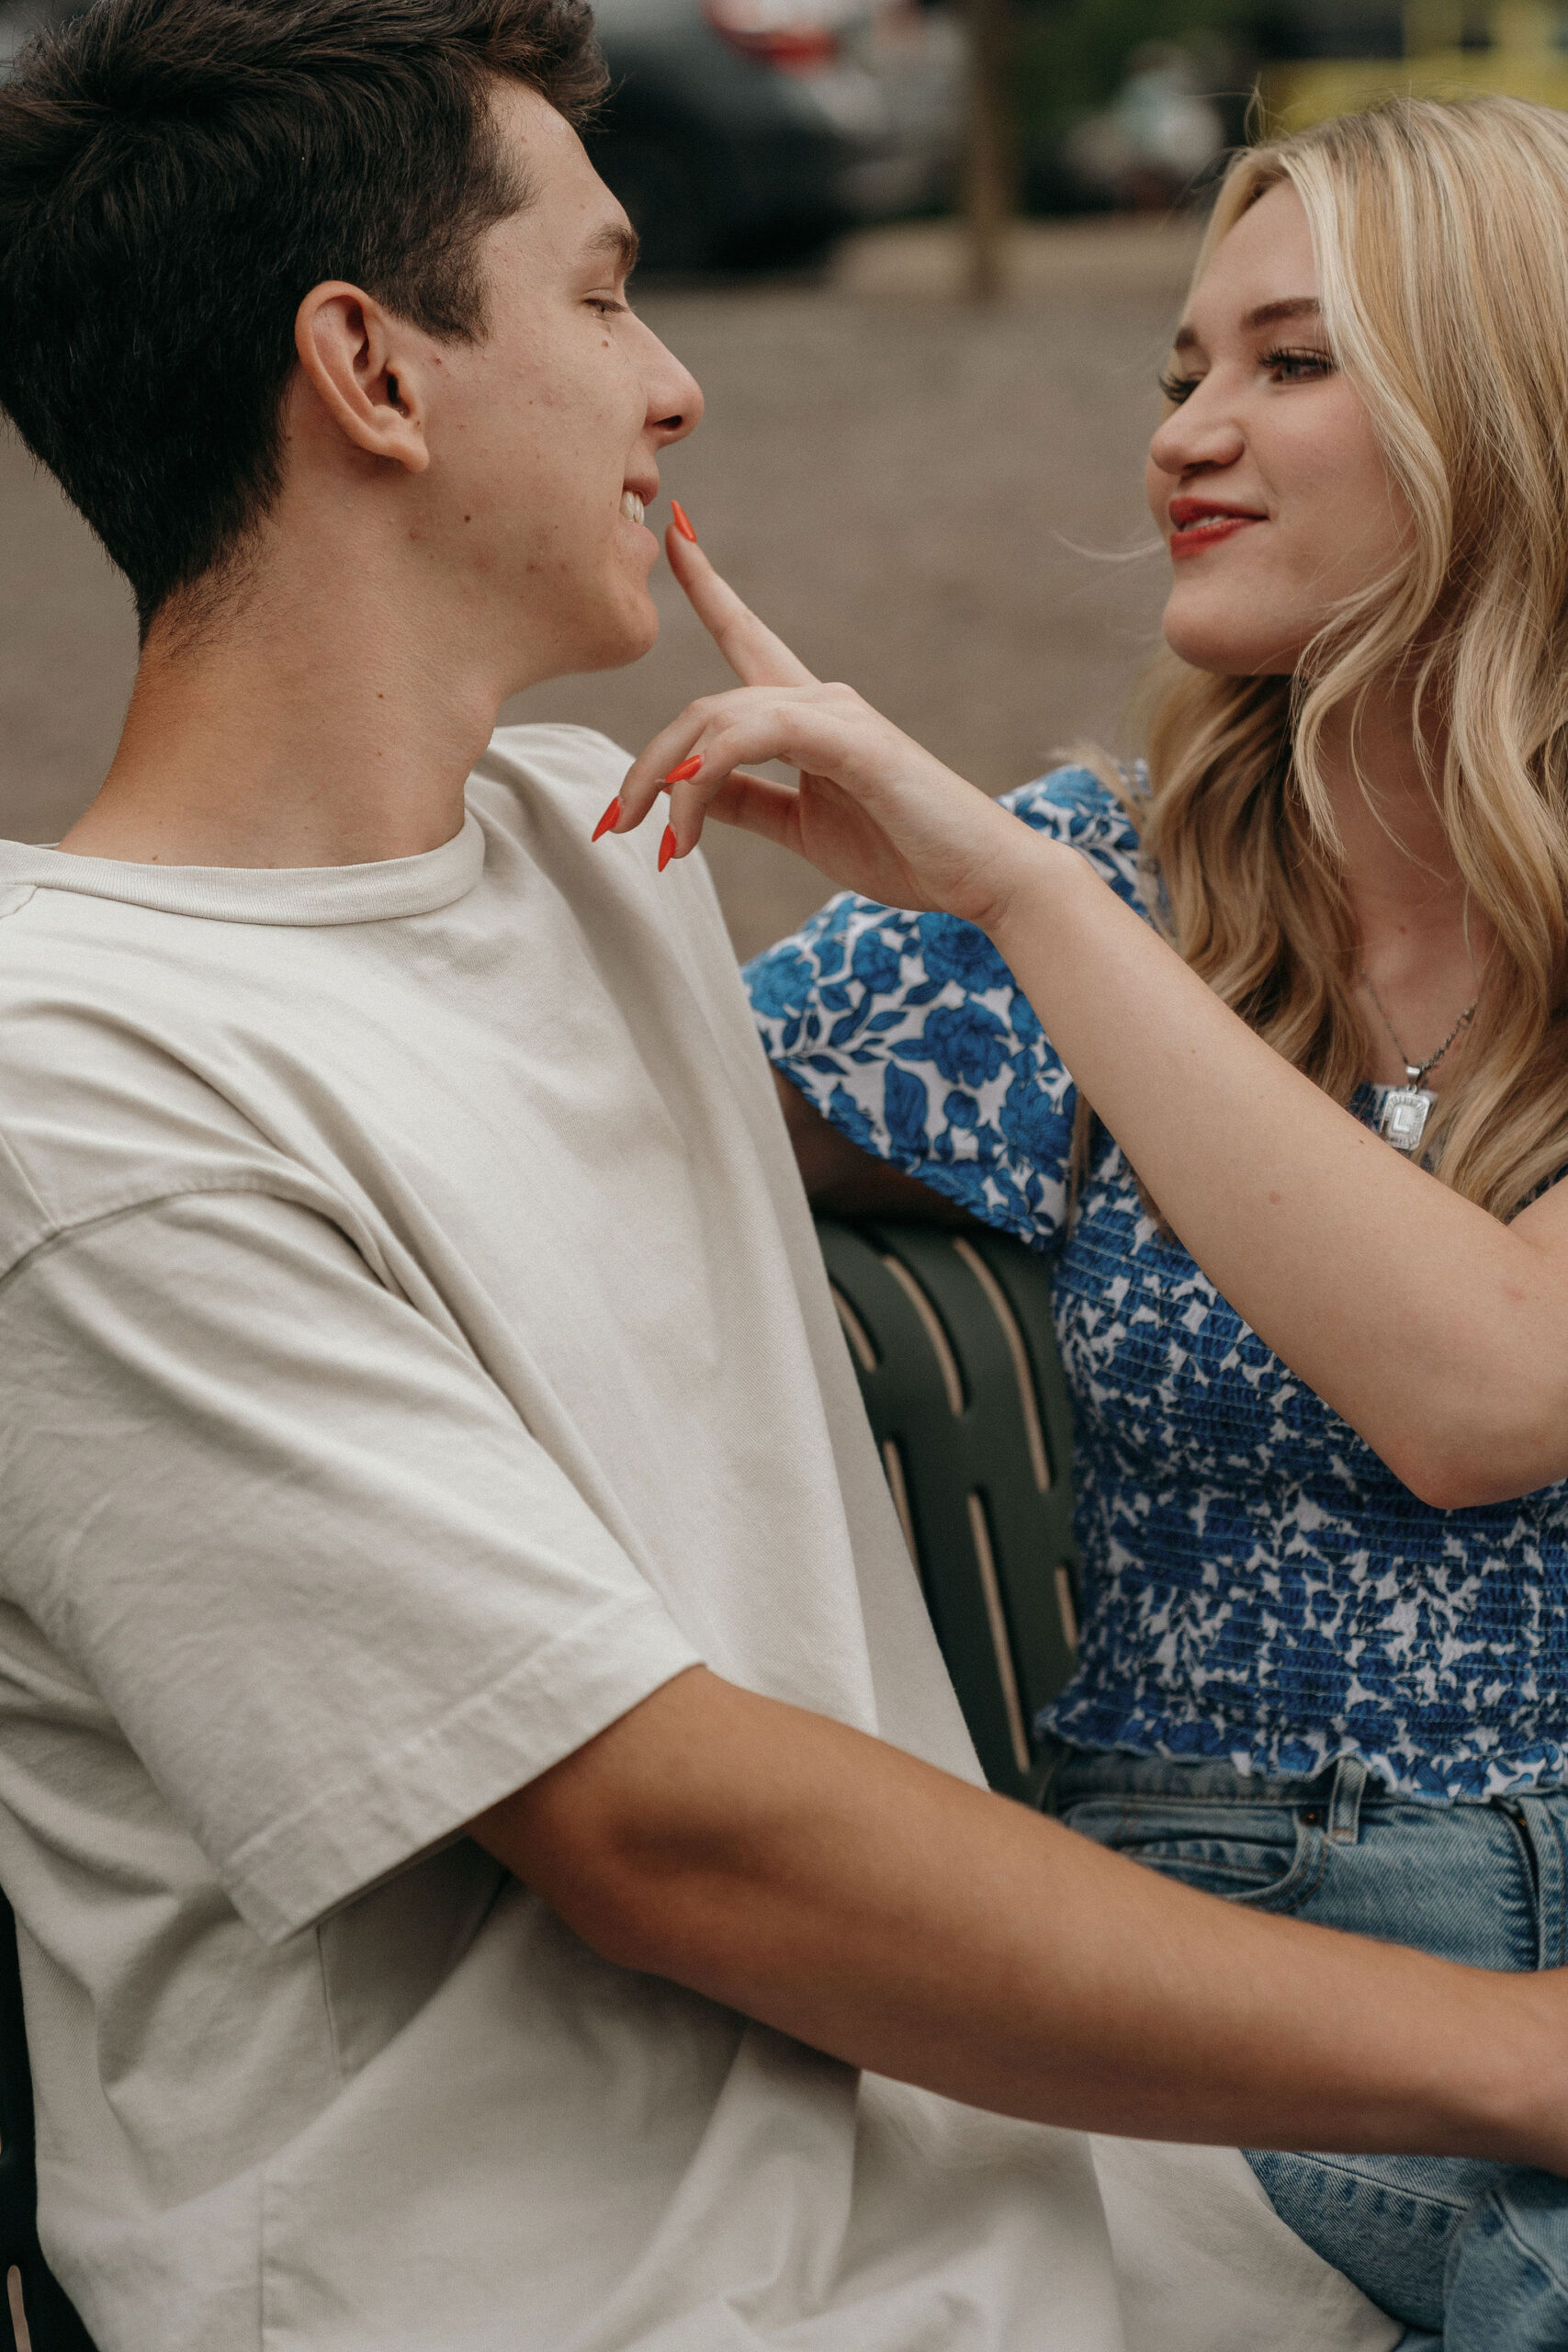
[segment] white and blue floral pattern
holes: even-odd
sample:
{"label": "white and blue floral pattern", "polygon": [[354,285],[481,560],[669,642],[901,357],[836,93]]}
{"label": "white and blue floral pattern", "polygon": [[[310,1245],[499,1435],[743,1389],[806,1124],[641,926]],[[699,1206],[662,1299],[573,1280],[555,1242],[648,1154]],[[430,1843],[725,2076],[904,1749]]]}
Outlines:
{"label": "white and blue floral pattern", "polygon": [[[1065,1222],[1075,1087],[994,947],[974,928],[945,915],[911,915],[844,893],[747,969],[755,1015],[773,1062],[852,1141],[1054,1257],[1054,1317],[1077,1415],[1076,1488],[1087,1608],[1078,1672],[1043,1721],[1077,1744],[1176,1757],[1220,1758],[1267,1774],[1309,1775],[1341,1754],[1359,1754],[1386,1785],[1409,1795],[1471,1798],[1561,1785],[1568,1714],[1568,1485],[1495,1506],[1445,1512],[1424,1504],[1239,1318],[1178,1242],[1155,1228],[1117,1146],[1101,1134],[1071,1227]],[[1135,831],[1112,796],[1088,770],[1066,768],[1007,798],[1021,821],[1075,844],[1123,899],[1144,910]],[[1352,1107],[1371,1118],[1376,1091],[1366,1088]]]}

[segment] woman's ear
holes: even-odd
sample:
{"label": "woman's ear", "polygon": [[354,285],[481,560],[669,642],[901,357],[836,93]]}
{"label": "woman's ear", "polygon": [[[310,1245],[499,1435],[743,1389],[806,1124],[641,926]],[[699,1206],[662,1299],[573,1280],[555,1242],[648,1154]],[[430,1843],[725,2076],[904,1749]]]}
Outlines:
{"label": "woman's ear", "polygon": [[394,316],[358,288],[331,280],[315,287],[300,303],[295,322],[295,343],[300,367],[328,418],[352,445],[367,455],[402,466],[409,473],[421,473],[430,465],[423,403],[427,376],[421,331]]}

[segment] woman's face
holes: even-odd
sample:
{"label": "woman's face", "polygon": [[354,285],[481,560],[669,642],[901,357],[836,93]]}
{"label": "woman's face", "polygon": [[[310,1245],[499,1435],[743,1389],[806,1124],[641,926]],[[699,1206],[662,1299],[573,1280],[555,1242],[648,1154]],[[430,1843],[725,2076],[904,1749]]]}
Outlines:
{"label": "woman's face", "polygon": [[1173,581],[1164,616],[1164,634],[1175,653],[1200,669],[1228,675],[1286,674],[1345,597],[1393,570],[1411,539],[1408,514],[1392,484],[1364,405],[1333,363],[1317,310],[1318,282],[1306,213],[1293,187],[1282,183],[1265,194],[1223,238],[1193,295],[1179,334],[1167,390],[1176,403],[1152,437],[1146,471],[1147,498],[1172,557]]}

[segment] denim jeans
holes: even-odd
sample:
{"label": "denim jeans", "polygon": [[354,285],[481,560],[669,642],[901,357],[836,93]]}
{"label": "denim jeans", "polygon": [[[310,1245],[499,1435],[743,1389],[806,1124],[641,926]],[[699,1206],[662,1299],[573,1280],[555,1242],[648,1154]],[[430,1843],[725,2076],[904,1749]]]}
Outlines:
{"label": "denim jeans", "polygon": [[[1473,1965],[1515,1971],[1561,1965],[1568,1959],[1568,1793],[1456,1804],[1413,1803],[1388,1793],[1352,1758],[1311,1780],[1247,1778],[1225,1763],[1187,1762],[1073,1748],[1056,1742],[1044,1805],[1070,1826],[1153,1868],[1238,1904],[1415,1947]],[[1328,2155],[1248,2150],[1248,2161],[1286,2223],[1409,2329],[1402,2352],[1568,2352],[1568,2183],[1537,2171],[1483,2160]]]}

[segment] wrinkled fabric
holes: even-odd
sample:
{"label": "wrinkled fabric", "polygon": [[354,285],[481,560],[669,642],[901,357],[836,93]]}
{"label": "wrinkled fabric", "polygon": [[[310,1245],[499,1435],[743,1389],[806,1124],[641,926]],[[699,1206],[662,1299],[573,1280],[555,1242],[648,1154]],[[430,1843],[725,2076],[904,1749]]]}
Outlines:
{"label": "wrinkled fabric", "polygon": [[[656,874],[654,832],[589,846],[626,755],[579,729],[501,734],[472,780],[463,831],[428,856],[299,873],[138,867],[8,844],[0,849],[0,1876],[17,1908],[39,2111],[41,2236],[103,2352],[1130,2352],[1101,2191],[1086,2139],[991,2118],[844,2067],[672,1985],[601,1962],[460,1829],[694,1661],[978,1778],[871,1444],[785,1136],[711,888],[697,860]],[[1253,2185],[1234,2151],[1201,2161],[1245,2290],[1238,2326],[1301,2297],[1247,2215]],[[1176,2247],[1168,2307],[1213,2302],[1213,2267]],[[1367,2308],[1346,2288],[1325,2344],[1361,2352]]]}

